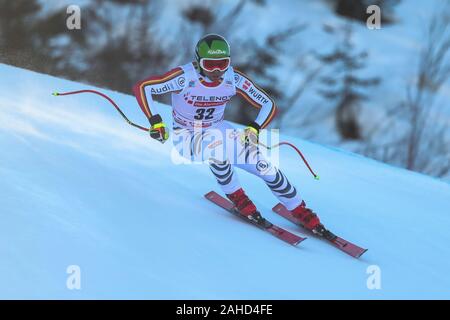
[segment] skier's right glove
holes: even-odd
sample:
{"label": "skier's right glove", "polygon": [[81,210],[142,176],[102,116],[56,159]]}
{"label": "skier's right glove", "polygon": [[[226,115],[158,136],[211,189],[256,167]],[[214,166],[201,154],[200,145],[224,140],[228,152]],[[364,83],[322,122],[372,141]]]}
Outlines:
{"label": "skier's right glove", "polygon": [[169,137],[169,133],[167,129],[165,124],[164,124],[160,115],[156,114],[157,115],[154,115],[149,119],[151,126],[149,130],[149,133],[151,137],[152,138],[159,141],[163,144]]}

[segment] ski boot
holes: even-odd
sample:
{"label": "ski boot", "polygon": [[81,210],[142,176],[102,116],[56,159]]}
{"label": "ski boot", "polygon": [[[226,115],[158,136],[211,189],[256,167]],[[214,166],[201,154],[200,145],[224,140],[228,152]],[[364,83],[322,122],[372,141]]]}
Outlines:
{"label": "ski boot", "polygon": [[258,211],[256,207],[253,203],[248,197],[245,193],[242,188],[241,188],[231,194],[226,195],[233,203],[240,214],[245,217],[252,221],[252,222],[262,226],[266,225],[265,224],[265,220]]}
{"label": "ski boot", "polygon": [[301,204],[291,211],[293,216],[298,219],[303,227],[313,232],[313,233],[322,231],[321,230],[321,226],[323,229],[323,225],[320,222],[320,220],[316,214],[310,209],[306,207],[306,203],[302,200]]}
{"label": "ski boot", "polygon": [[320,221],[319,217],[310,209],[306,207],[304,200],[300,205],[291,211],[293,216],[298,219],[299,219],[301,223],[304,228],[310,231],[314,234],[320,237],[326,238],[328,240],[332,241],[336,236],[324,227],[324,226]]}

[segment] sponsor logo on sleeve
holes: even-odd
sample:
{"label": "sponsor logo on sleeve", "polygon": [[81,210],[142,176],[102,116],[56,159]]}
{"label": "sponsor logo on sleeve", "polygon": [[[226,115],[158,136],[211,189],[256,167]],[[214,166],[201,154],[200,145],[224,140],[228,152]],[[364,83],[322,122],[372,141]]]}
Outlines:
{"label": "sponsor logo on sleeve", "polygon": [[239,76],[236,72],[234,75],[234,80],[236,85],[239,84],[239,83],[241,79],[240,74]]}
{"label": "sponsor logo on sleeve", "polygon": [[154,94],[162,94],[170,91],[170,85],[166,83],[162,86],[153,86],[151,89],[151,93]]}
{"label": "sponsor logo on sleeve", "polygon": [[248,92],[253,98],[254,100],[259,102],[262,104],[264,104],[269,103],[269,99],[258,90],[257,90],[252,86],[253,87],[249,87]]}
{"label": "sponsor logo on sleeve", "polygon": [[185,80],[186,82],[185,77],[179,77],[177,81],[177,83],[179,86],[180,87],[184,87],[185,82]]}
{"label": "sponsor logo on sleeve", "polygon": [[245,80],[243,86],[243,88],[246,92],[249,88],[250,86],[251,88],[251,83],[247,80]]}

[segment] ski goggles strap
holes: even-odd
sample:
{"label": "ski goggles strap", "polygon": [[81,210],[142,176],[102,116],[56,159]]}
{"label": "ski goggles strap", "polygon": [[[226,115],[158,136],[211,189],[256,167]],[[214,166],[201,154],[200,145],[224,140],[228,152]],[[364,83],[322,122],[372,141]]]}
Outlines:
{"label": "ski goggles strap", "polygon": [[209,72],[215,71],[216,70],[223,71],[227,70],[230,65],[230,60],[229,56],[224,58],[204,58],[200,59],[200,64],[201,68]]}

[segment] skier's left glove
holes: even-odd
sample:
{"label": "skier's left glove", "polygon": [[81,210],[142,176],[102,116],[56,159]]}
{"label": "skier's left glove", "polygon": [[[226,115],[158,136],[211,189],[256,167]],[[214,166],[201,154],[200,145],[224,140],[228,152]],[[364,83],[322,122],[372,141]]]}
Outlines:
{"label": "skier's left glove", "polygon": [[169,134],[167,129],[166,126],[162,120],[161,116],[158,114],[156,114],[149,119],[150,121],[151,126],[149,130],[149,133],[151,137],[152,138],[159,141],[159,142],[163,143],[169,138]]}
{"label": "skier's left glove", "polygon": [[246,144],[246,145],[250,144],[257,145],[259,141],[259,132],[261,128],[260,127],[256,122],[252,122],[245,128],[243,133],[241,136],[241,140],[242,144]]}

